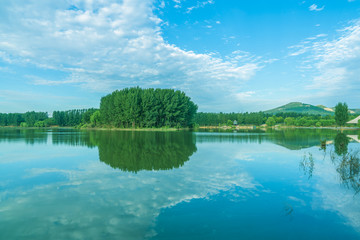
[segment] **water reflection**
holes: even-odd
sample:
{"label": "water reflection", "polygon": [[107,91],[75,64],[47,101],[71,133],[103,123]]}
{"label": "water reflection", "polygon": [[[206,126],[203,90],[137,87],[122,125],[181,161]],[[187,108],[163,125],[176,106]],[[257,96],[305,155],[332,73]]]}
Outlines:
{"label": "water reflection", "polygon": [[[360,192],[360,153],[358,150],[354,151],[354,150],[349,151],[348,148],[349,143],[349,139],[346,134],[342,133],[337,133],[334,139],[334,152],[331,148],[329,151],[326,151],[326,147],[321,146],[320,150],[324,150],[324,161],[328,155],[332,163],[335,167],[336,171],[339,175],[340,182],[349,189],[353,190],[356,195]],[[314,168],[315,165],[313,155],[312,153],[305,153],[303,158],[300,162],[300,167],[303,171],[305,175],[307,175],[309,179],[313,176]]]}
{"label": "water reflection", "polygon": [[336,131],[329,129],[310,129],[300,128],[298,129],[287,129],[281,130],[267,129],[266,131],[260,130],[245,130],[241,132],[236,133],[226,132],[219,132],[216,134],[206,131],[201,132],[196,134],[197,135],[196,139],[198,143],[209,142],[216,142],[221,143],[225,142],[242,143],[256,143],[271,142],[291,150],[298,150],[315,146],[318,146],[320,141],[333,140],[337,133]]}
{"label": "water reflection", "polygon": [[338,156],[343,155],[347,153],[348,149],[349,140],[346,134],[342,133],[338,133],[335,138],[334,140],[335,152]]}
{"label": "water reflection", "polygon": [[[148,238],[169,239],[199,239],[205,232],[211,234],[218,230],[217,235],[208,235],[207,239],[237,239],[240,235],[245,239],[265,239],[270,235],[280,239],[355,239],[356,233],[348,232],[352,225],[355,230],[360,230],[359,215],[360,207],[351,194],[343,194],[348,190],[339,187],[338,176],[353,190],[359,184],[359,158],[352,152],[351,144],[347,144],[347,152],[337,155],[332,144],[326,148],[327,158],[333,153],[333,161],[317,161],[325,151],[317,151],[321,140],[335,140],[337,132],[314,133],[298,131],[300,142],[296,143],[296,134],[288,132],[269,132],[219,133],[215,134],[183,132],[128,132],[106,131],[70,131],[54,130],[49,132],[38,132],[34,135],[47,135],[48,146],[25,146],[27,157],[39,153],[34,161],[0,165],[0,238],[27,239],[140,239]],[[298,168],[298,161],[303,151],[288,150],[292,148],[300,149],[306,146],[317,146],[308,150],[301,165],[313,181],[305,180]],[[0,157],[12,158],[8,145],[4,143]],[[181,234],[162,236],[163,229],[177,229]],[[0,141],[15,141],[9,134]],[[160,224],[159,219],[170,223],[168,227]],[[211,226],[201,232],[200,224]],[[171,169],[171,171],[140,171]],[[250,236],[255,233],[260,233],[258,238]],[[194,232],[189,231],[189,227],[194,227]],[[21,133],[20,137],[25,139],[25,134]],[[337,215],[346,216],[344,220]],[[184,232],[191,235],[184,237]],[[351,223],[345,226],[344,221]]]}
{"label": "water reflection", "polygon": [[0,128],[0,143],[3,142],[14,142],[23,141],[27,144],[31,144],[32,145],[36,143],[37,144],[43,144],[47,143],[48,137],[48,132],[44,130],[36,129],[28,129],[12,128],[14,129],[8,128],[2,128],[4,127]]}
{"label": "water reflection", "polygon": [[308,180],[309,179],[312,177],[314,169],[314,162],[313,155],[310,153],[306,154],[306,152],[303,157],[302,161],[300,161],[300,168],[303,170],[304,174],[308,176]]}
{"label": "water reflection", "polygon": [[167,132],[113,131],[80,131],[73,129],[53,129],[49,130],[43,129],[18,129],[0,128],[0,142],[8,142],[23,141],[27,144],[32,144],[47,143],[49,139],[53,145],[84,146],[90,148],[98,148],[100,161],[105,163],[113,168],[125,171],[136,172],[143,170],[167,170],[181,167],[196,151],[196,139],[193,133],[189,132]]}
{"label": "water reflection", "polygon": [[124,171],[137,172],[141,170],[166,170],[183,166],[184,162],[188,161],[191,155],[197,151],[194,135],[190,132],[141,132],[119,131],[109,132],[100,131],[96,132],[92,132],[90,139],[98,146],[99,152],[99,159],[113,168],[120,169]]}
{"label": "water reflection", "polygon": [[338,159],[339,163],[337,169],[336,169],[340,176],[341,181],[343,185],[347,187],[348,189],[352,189],[357,195],[360,191],[360,156],[359,151],[355,151],[357,152],[347,152],[345,153]]}

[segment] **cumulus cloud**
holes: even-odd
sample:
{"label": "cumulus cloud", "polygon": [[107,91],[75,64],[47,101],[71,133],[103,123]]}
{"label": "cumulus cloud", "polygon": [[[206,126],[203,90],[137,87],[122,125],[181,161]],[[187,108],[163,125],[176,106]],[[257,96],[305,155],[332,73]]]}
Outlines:
{"label": "cumulus cloud", "polygon": [[[186,91],[199,102],[204,101],[203,96],[191,89],[200,89],[213,94],[221,90],[220,96],[225,96],[234,89],[238,91],[241,83],[253,76],[260,67],[258,62],[239,62],[229,61],[224,58],[187,51],[164,41],[161,30],[162,20],[153,13],[154,5],[153,0],[94,1],[84,0],[58,1],[54,2],[33,0],[24,2],[19,0],[0,4],[0,11],[2,15],[0,19],[0,59],[12,64],[23,65],[34,65],[42,69],[51,69],[63,72],[69,75],[64,79],[49,79],[32,81],[37,85],[55,85],[66,84],[77,85],[84,88],[103,92],[107,92],[120,88],[132,86],[150,87],[155,82],[160,82],[162,87],[180,89]],[[199,3],[199,7],[213,3],[213,0]]]}

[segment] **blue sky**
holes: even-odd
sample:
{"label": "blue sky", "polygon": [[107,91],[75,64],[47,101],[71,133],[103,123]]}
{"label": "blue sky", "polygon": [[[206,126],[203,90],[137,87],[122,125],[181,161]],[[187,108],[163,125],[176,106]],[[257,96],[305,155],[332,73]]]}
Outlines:
{"label": "blue sky", "polygon": [[360,108],[360,0],[309,1],[295,0],[147,0],[67,0],[61,1],[37,0],[0,1],[0,112],[52,111],[79,108],[98,107],[101,97],[115,90],[133,86],[178,89],[186,92],[199,107],[199,111],[221,112],[240,112],[265,110],[294,101],[298,101],[318,105],[334,106],[338,101],[347,102],[351,108]]}

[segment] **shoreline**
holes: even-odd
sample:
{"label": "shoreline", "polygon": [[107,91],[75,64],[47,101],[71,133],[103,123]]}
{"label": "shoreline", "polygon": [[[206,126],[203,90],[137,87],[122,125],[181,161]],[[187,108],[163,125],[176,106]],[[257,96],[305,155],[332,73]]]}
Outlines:
{"label": "shoreline", "polygon": [[244,130],[267,129],[323,129],[342,130],[360,130],[360,128],[358,127],[336,127],[332,126],[326,127],[314,127],[296,126],[292,126],[276,125],[271,127],[265,126],[245,125],[243,125],[241,126],[232,127],[228,126],[201,126],[197,128],[200,129],[214,129],[233,130]]}
{"label": "shoreline", "polygon": [[315,127],[293,126],[287,126],[277,125],[270,127],[265,126],[245,125],[238,126],[234,127],[226,126],[200,126],[196,128],[126,128],[104,127],[96,127],[90,128],[92,127],[79,128],[70,126],[64,127],[57,126],[43,127],[31,127],[9,126],[0,126],[0,128],[23,129],[66,129],[87,130],[110,131],[164,131],[162,132],[169,131],[173,132],[176,131],[189,131],[201,129],[202,130],[216,130],[214,129],[221,130],[252,130],[259,129],[263,130],[270,129],[278,130],[287,129],[322,129],[341,130],[339,131],[346,130],[360,130],[360,127]]}

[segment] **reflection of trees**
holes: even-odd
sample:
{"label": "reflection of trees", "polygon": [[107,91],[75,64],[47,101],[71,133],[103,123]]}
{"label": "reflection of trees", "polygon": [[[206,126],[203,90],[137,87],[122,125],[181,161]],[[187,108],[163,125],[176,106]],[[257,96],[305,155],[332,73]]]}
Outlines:
{"label": "reflection of trees", "polygon": [[307,175],[309,179],[311,178],[313,173],[314,167],[314,161],[313,157],[311,153],[308,153],[308,157],[305,153],[303,159],[300,163],[300,167],[303,171],[305,175]]}
{"label": "reflection of trees", "polygon": [[335,149],[335,153],[339,155],[341,155],[346,154],[348,150],[348,146],[349,140],[345,134],[343,133],[338,133],[335,138],[334,141]]}
{"label": "reflection of trees", "polygon": [[354,152],[347,152],[340,156],[338,156],[337,160],[335,157],[335,161],[338,164],[337,171],[339,173],[341,182],[348,188],[354,190],[356,194],[360,192],[360,155],[358,151]]}
{"label": "reflection of trees", "polygon": [[0,142],[10,142],[25,141],[25,143],[33,145],[33,144],[37,143],[37,144],[41,143],[45,143],[47,142],[48,134],[46,130],[38,129],[24,129],[16,128],[12,129],[6,128],[0,128]]}
{"label": "reflection of trees", "polygon": [[231,131],[227,132],[218,130],[214,130],[213,132],[217,131],[220,134],[210,134],[207,132],[201,132],[196,134],[197,142],[226,142],[249,143],[253,143],[272,142],[276,144],[284,147],[291,150],[297,150],[311,147],[315,146],[319,146],[321,142],[325,142],[326,145],[326,140],[331,140],[335,137],[337,132],[333,130],[329,129],[311,129],[299,128],[294,129],[293,128],[289,129],[277,130],[271,129],[267,129],[266,132],[259,130],[239,130],[236,134]]}
{"label": "reflection of trees", "polygon": [[141,170],[161,170],[177,168],[183,165],[196,150],[195,140],[191,132],[145,132],[115,131],[111,132],[103,131],[99,131],[94,134],[95,141],[99,149],[99,156],[100,160],[114,168],[120,169],[126,171],[137,172]]}
{"label": "reflection of trees", "polygon": [[53,129],[52,132],[52,143],[55,145],[60,145],[81,146],[85,146],[91,148],[96,147],[96,143],[95,143],[93,138],[92,138],[94,131],[80,131],[72,129],[64,129],[58,128],[60,129]]}
{"label": "reflection of trees", "polygon": [[[343,133],[338,133],[335,137],[334,141],[334,145],[335,153],[330,151],[330,158],[332,162],[335,166],[340,178],[339,178],[341,183],[348,188],[354,190],[356,194],[360,192],[360,151],[348,151],[349,138]],[[310,152],[307,156],[306,153],[300,163],[300,167],[303,170],[305,175],[308,175],[309,179],[311,178],[313,173],[314,167],[314,161],[313,157]]]}

